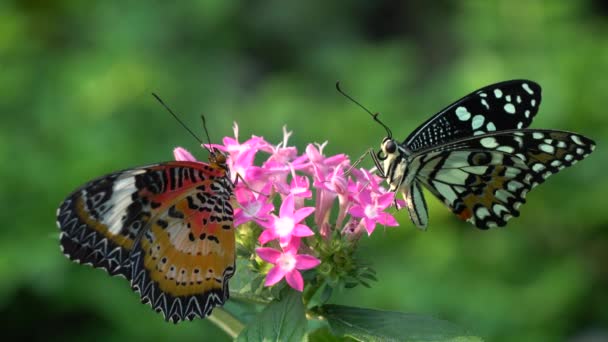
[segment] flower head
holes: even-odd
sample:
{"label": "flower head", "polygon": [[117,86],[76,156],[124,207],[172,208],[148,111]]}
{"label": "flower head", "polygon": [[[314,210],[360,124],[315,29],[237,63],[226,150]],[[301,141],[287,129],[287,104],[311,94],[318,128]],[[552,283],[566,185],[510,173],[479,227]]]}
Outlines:
{"label": "flower head", "polygon": [[303,254],[297,254],[297,246],[294,246],[285,250],[281,251],[266,247],[257,248],[256,252],[261,259],[274,265],[267,274],[265,286],[271,286],[277,283],[284,278],[291,287],[298,291],[303,291],[304,286],[304,282],[299,270],[305,270],[313,268],[320,264],[320,260],[311,255]]}
{"label": "flower head", "polygon": [[371,194],[370,190],[362,190],[359,195],[359,203],[350,208],[349,212],[353,217],[362,218],[368,235],[371,235],[375,228],[377,223],[387,226],[395,226],[399,224],[396,221],[393,216],[383,211],[392,204],[394,197],[392,193],[385,193],[381,195]]}
{"label": "flower head", "polygon": [[272,215],[269,221],[262,224],[265,230],[259,237],[259,241],[262,245],[270,241],[278,238],[280,246],[284,247],[288,245],[293,237],[303,237],[315,235],[314,233],[308,226],[299,223],[315,211],[315,207],[306,207],[295,210],[294,203],[294,195],[290,194],[284,200],[280,208],[280,216]]}
{"label": "flower head", "polygon": [[[351,242],[360,238],[364,229],[370,235],[378,224],[394,227],[398,222],[386,211],[394,201],[394,194],[380,186],[381,178],[365,169],[353,168],[345,154],[325,156],[323,151],[327,144],[308,144],[303,153],[299,154],[297,148],[287,144],[292,133],[283,127],[283,140],[277,144],[271,144],[261,137],[253,136],[241,143],[239,139],[239,126],[234,123],[234,137],[224,137],[222,145],[206,145],[207,148],[215,148],[227,154],[227,164],[234,181],[234,223],[237,227],[246,223],[253,223],[253,229],[242,229],[248,250],[256,253],[263,260],[273,265],[266,277],[265,286],[272,286],[284,278],[290,286],[299,291],[303,291],[304,283],[299,270],[312,269],[319,265],[320,260],[343,260],[344,257],[335,258],[336,253],[345,256],[352,255],[351,251],[337,248],[354,248]],[[174,150],[176,160],[196,161],[194,157],[184,149],[179,147]],[[343,265],[358,265],[353,260],[335,265],[328,265],[327,270],[337,269]],[[348,271],[340,271],[334,276],[341,277],[362,268],[353,267]],[[314,213],[314,229],[311,229],[306,221]],[[252,267],[260,272],[265,270],[260,264],[252,263]],[[280,249],[265,247],[253,248],[267,244],[278,245]],[[335,207],[339,208],[337,214],[331,214]],[[343,240],[335,243],[329,239]]]}

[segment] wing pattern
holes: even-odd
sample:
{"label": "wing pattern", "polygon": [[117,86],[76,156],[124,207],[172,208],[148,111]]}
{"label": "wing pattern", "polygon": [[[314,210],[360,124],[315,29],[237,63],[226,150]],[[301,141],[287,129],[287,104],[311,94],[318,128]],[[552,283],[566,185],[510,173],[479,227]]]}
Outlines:
{"label": "wing pattern", "polygon": [[547,130],[519,130],[499,132],[478,137],[464,139],[419,154],[414,165],[418,165],[417,177],[431,192],[445,203],[456,215],[483,229],[495,226],[504,226],[510,218],[519,216],[519,207],[524,203],[527,193],[550,176],[586,157],[594,150],[595,143],[584,136],[568,132]]}
{"label": "wing pattern", "polygon": [[233,212],[230,202],[233,186],[223,169],[218,169],[206,164],[193,162],[169,162],[121,171],[93,180],[74,192],[61,204],[57,214],[62,249],[68,258],[77,262],[105,269],[110,275],[121,275],[129,280],[133,289],[140,294],[142,300],[173,322],[196,317],[207,317],[215,305],[221,305],[229,298],[228,282],[235,270],[235,244],[233,222]]}
{"label": "wing pattern", "polygon": [[410,134],[402,144],[414,152],[422,149],[447,143],[461,138],[504,130],[527,128],[531,123],[538,110],[541,100],[541,88],[537,83],[527,80],[511,80],[490,85],[480,89],[462,98],[434,115]]}

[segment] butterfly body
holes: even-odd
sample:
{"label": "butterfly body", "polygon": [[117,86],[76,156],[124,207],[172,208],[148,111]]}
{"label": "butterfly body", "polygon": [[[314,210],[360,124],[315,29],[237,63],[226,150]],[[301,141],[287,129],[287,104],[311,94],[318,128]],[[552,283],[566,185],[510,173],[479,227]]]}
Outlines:
{"label": "butterfly body", "polygon": [[109,174],[89,182],[68,196],[60,206],[57,213],[57,221],[61,232],[60,239],[62,250],[67,257],[77,262],[105,269],[110,275],[119,275],[128,279],[134,291],[139,293],[143,302],[147,303],[173,322],[207,316],[215,306],[223,304],[228,298],[228,282],[235,270],[235,242],[233,222],[233,210],[230,202],[234,186],[230,179],[223,155],[219,159],[215,153],[209,164],[181,161],[162,163],[129,169]]}
{"label": "butterfly body", "polygon": [[421,229],[428,225],[428,212],[422,189],[422,185],[438,198],[460,218],[469,222],[482,229],[505,225],[508,220],[519,215],[519,209],[529,191],[544,181],[551,175],[585,158],[594,150],[595,144],[592,140],[579,134],[555,130],[527,129],[538,110],[541,99],[541,87],[529,80],[513,80],[490,85],[474,92],[457,101],[429,119],[402,142],[395,141],[390,134],[381,142],[381,150],[373,157],[378,169],[389,185],[391,191],[403,193],[411,220]]}

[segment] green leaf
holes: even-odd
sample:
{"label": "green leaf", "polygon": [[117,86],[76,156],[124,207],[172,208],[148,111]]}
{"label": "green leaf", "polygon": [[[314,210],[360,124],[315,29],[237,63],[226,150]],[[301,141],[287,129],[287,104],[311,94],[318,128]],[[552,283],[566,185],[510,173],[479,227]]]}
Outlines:
{"label": "green leaf", "polygon": [[252,281],[251,280],[259,276],[259,274],[255,273],[251,268],[248,260],[241,258],[237,258],[236,263],[236,267],[238,271],[230,280],[230,288],[231,292],[240,293],[251,292],[255,291],[255,288],[252,288]]}
{"label": "green leaf", "polygon": [[282,292],[285,294],[279,301],[275,300],[268,305],[255,319],[251,321],[239,335],[236,341],[295,341],[299,342],[303,340],[306,331],[307,321],[305,314],[305,310],[300,293],[292,290]]}
{"label": "green leaf", "polygon": [[477,342],[484,340],[479,337],[475,336],[466,330],[457,326],[452,323],[429,316],[377,310],[336,305],[323,305],[317,311],[326,318],[333,332],[337,335],[349,336],[359,341],[441,341],[464,342]]}
{"label": "green leaf", "polygon": [[333,335],[328,327],[323,327],[315,330],[308,335],[308,341],[313,342],[337,342],[352,341],[352,339],[347,337],[340,337]]}

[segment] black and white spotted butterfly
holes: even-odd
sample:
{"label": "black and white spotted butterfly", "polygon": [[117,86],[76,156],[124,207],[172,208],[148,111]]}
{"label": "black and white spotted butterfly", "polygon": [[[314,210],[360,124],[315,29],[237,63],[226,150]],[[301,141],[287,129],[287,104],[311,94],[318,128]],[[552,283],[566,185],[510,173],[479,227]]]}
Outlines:
{"label": "black and white spotted butterfly", "polygon": [[386,178],[391,191],[403,193],[411,220],[420,228],[426,228],[428,221],[428,212],[421,185],[445,203],[456,215],[482,229],[505,225],[510,218],[519,216],[519,208],[524,202],[528,192],[553,174],[587,157],[596,148],[593,140],[579,134],[557,130],[527,129],[538,110],[541,100],[541,88],[537,83],[527,80],[512,80],[486,86],[462,98],[439,112],[416,129],[401,144],[393,138],[390,129],[373,114],[374,119],[384,127],[389,135],[381,142],[381,150],[372,155],[380,176]]}

